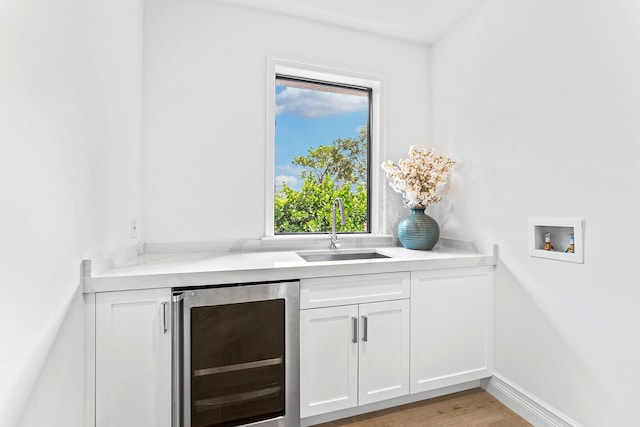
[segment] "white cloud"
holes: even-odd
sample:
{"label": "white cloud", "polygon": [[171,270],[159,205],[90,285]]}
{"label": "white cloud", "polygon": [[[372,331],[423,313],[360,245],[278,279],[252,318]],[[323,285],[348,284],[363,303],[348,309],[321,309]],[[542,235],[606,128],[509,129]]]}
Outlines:
{"label": "white cloud", "polygon": [[276,168],[277,170],[290,175],[301,175],[301,173],[304,169],[304,168],[298,165],[290,164],[285,164],[283,165],[277,165]]}
{"label": "white cloud", "polygon": [[280,191],[283,187],[283,184],[285,184],[291,188],[296,189],[298,188],[296,188],[298,184],[298,180],[295,176],[283,175],[279,175],[275,177],[275,181],[276,191]]}
{"label": "white cloud", "polygon": [[300,116],[309,117],[322,117],[337,114],[349,113],[359,111],[366,111],[368,107],[368,101],[367,97],[297,88],[291,87],[285,87],[280,93],[276,95],[276,114],[280,114],[287,113]]}

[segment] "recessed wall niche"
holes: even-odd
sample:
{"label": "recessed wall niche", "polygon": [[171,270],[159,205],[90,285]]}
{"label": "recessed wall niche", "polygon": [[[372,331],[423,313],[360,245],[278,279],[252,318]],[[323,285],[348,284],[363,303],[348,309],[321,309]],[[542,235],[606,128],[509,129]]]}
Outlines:
{"label": "recessed wall niche", "polygon": [[[581,219],[541,219],[537,218],[529,220],[529,256],[579,263],[583,263],[583,228]],[[572,250],[568,248],[573,243]]]}

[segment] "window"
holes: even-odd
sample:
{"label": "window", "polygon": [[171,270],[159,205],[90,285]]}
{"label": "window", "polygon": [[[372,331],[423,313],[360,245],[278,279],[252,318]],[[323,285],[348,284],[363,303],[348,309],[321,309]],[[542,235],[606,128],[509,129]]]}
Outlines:
{"label": "window", "polygon": [[[345,202],[347,227],[338,226],[338,232],[355,239],[385,236],[385,213],[381,201],[384,195],[383,174],[379,165],[382,157],[382,77],[267,57],[266,70],[266,123],[264,237],[282,240],[299,239],[313,239],[331,231],[331,209],[337,193]],[[314,184],[334,188],[330,191],[315,191]],[[357,200],[355,207],[348,205],[347,200]],[[323,164],[327,159],[331,160],[331,164]]]}
{"label": "window", "polygon": [[371,143],[372,88],[277,74],[275,81],[275,153],[273,234],[326,233],[331,231],[333,202],[337,198],[342,198],[345,207],[346,225],[336,224],[340,233],[369,233],[371,229],[371,182],[370,177]]}

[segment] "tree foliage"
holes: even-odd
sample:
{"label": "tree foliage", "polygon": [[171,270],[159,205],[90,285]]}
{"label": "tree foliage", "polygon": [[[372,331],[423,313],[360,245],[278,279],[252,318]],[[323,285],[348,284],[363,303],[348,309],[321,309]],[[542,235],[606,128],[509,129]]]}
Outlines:
{"label": "tree foliage", "polygon": [[298,156],[294,158],[293,164],[303,167],[302,177],[306,179],[312,176],[321,184],[327,177],[331,177],[337,185],[352,184],[356,185],[362,183],[366,185],[367,177],[367,128],[361,128],[358,138],[340,138],[333,141],[331,145],[322,145],[316,148],[309,149],[307,156]]}
{"label": "tree foliage", "polygon": [[276,195],[275,204],[275,233],[296,233],[307,232],[314,233],[331,232],[332,208],[335,199],[340,198],[344,201],[346,225],[342,228],[338,215],[336,223],[338,232],[362,232],[367,230],[367,191],[361,183],[353,192],[350,185],[336,186],[333,180],[329,175],[321,184],[314,176],[310,176],[305,182],[300,191],[294,190],[285,184],[280,192]]}
{"label": "tree foliage", "polygon": [[332,217],[332,207],[336,198],[341,198],[344,202],[346,221],[346,226],[342,227],[338,218],[337,227],[338,232],[364,232],[368,230],[367,217],[367,132],[363,127],[358,138],[340,138],[333,141],[331,145],[323,145],[309,150],[307,156],[297,156],[292,163],[304,168],[301,176],[306,180],[299,191],[293,189],[284,183],[281,190],[275,195],[275,233],[322,233],[331,231]]}

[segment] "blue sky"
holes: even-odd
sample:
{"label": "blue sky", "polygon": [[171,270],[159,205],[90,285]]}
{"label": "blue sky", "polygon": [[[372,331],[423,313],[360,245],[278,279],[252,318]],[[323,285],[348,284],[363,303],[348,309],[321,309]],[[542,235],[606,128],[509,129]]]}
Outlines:
{"label": "blue sky", "polygon": [[300,176],[300,170],[291,163],[294,157],[307,154],[308,150],[323,145],[328,145],[337,138],[358,137],[360,127],[366,127],[368,118],[368,102],[367,97],[282,86],[276,86],[276,152],[275,160],[276,190],[280,189],[283,181],[293,188],[298,189],[302,186],[303,182]]}

